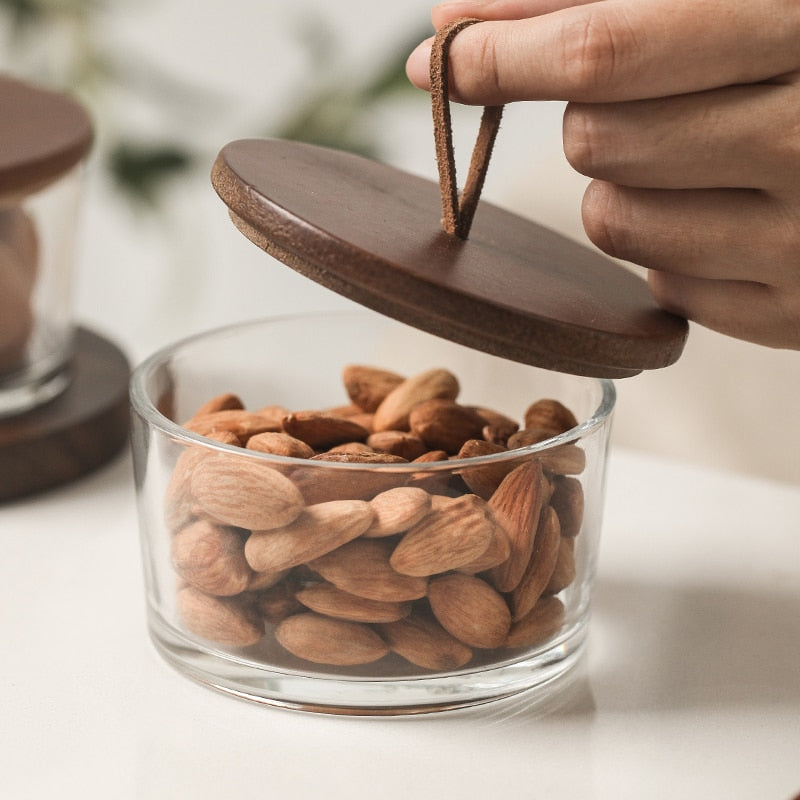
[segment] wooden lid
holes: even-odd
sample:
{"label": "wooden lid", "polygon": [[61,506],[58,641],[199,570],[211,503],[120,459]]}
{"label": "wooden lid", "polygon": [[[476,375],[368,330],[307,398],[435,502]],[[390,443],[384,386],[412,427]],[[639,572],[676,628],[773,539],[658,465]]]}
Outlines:
{"label": "wooden lid", "polygon": [[239,140],[223,147],[212,170],[212,184],[230,209],[233,221],[252,242],[305,276],[369,308],[439,336],[501,357],[550,369],[582,375],[619,378],[671,364],[681,355],[688,329],[686,321],[658,309],[643,279],[595,251],[484,201],[477,208],[468,240],[446,233],[441,226],[441,194],[436,183],[357,155],[286,140]]}
{"label": "wooden lid", "polygon": [[30,194],[61,176],[87,155],[93,142],[93,128],[89,116],[81,106],[66,96],[5,76],[0,76],[0,199]]}

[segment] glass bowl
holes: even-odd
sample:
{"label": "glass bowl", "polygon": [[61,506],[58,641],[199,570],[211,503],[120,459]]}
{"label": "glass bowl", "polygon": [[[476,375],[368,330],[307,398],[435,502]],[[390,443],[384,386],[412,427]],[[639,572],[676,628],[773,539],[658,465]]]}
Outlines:
{"label": "glass bowl", "polygon": [[613,382],[544,371],[465,348],[367,311],[279,318],[240,324],[190,338],[154,354],[136,369],[131,380],[132,438],[150,636],[160,654],[184,675],[228,694],[294,709],[362,715],[408,714],[470,706],[532,689],[542,697],[579,661],[587,631],[603,507],[605,466],[615,394]]}

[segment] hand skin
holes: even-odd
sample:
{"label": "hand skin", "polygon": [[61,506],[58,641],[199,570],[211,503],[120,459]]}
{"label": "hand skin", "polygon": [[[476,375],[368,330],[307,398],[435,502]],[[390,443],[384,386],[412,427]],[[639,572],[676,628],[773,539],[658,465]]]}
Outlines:
{"label": "hand skin", "polygon": [[[530,100],[568,100],[562,125],[565,156],[575,169],[591,178],[582,203],[583,224],[591,241],[606,253],[648,268],[650,288],[659,305],[703,325],[734,337],[773,347],[800,349],[800,2],[794,0],[621,0],[460,0],[435,6],[432,15],[435,28],[465,15],[486,21],[463,30],[450,45],[452,100],[488,106]],[[428,68],[431,40],[425,41],[408,57],[407,74],[415,85],[429,90]]]}

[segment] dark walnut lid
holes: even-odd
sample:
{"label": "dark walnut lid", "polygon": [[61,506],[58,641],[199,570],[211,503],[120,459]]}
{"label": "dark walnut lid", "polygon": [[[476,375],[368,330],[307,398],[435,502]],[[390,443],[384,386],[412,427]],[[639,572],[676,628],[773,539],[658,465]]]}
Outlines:
{"label": "dark walnut lid", "polygon": [[480,202],[467,240],[446,233],[440,225],[441,209],[439,187],[431,181],[352,154],[284,140],[240,140],[224,146],[215,163],[211,180],[241,232],[272,256],[320,284],[371,309],[434,334],[501,357],[554,370],[590,376],[621,378],[674,363],[682,352],[688,330],[687,321],[658,309],[643,279],[591,249],[490,204]]}
{"label": "dark walnut lid", "polygon": [[0,75],[0,201],[31,194],[62,176],[83,159],[90,151],[93,140],[93,128],[91,120],[82,106],[67,96],[5,75]]}

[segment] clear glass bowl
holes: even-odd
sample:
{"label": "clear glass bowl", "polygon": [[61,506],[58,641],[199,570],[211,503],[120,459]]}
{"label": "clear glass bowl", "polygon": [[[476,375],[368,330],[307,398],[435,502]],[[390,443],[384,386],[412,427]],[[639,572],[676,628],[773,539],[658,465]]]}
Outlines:
{"label": "clear glass bowl", "polygon": [[[161,656],[189,678],[233,695],[293,709],[372,715],[415,713],[468,706],[535,689],[542,698],[579,660],[587,629],[603,508],[605,467],[615,392],[612,382],[543,371],[462,347],[366,311],[282,318],[237,325],[191,338],[154,354],[132,376],[133,448],[150,635]],[[386,463],[381,455],[310,457],[311,451],[279,455],[255,449],[260,429],[271,443],[278,426],[305,440],[315,453],[336,447],[333,438],[314,441],[301,425],[318,412],[359,422],[364,434],[340,433],[337,442],[352,436],[361,452],[371,424],[381,418],[380,428],[409,426],[380,411],[357,414],[342,378],[346,365],[373,366],[412,380],[434,369],[456,377],[458,395],[419,406],[404,446],[422,437],[427,455],[411,462],[417,450]],[[464,451],[442,441],[457,428],[455,418],[436,416],[455,405],[493,424],[458,434],[472,441]],[[559,431],[541,419],[526,427],[525,412],[543,397],[545,409],[566,406],[575,418]],[[197,415],[209,400],[232,394],[246,410]],[[516,420],[526,437],[505,441],[509,433],[487,409]],[[391,449],[372,437],[373,449]]]}

